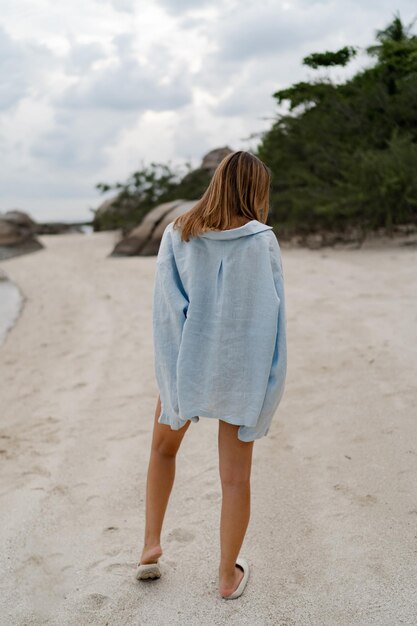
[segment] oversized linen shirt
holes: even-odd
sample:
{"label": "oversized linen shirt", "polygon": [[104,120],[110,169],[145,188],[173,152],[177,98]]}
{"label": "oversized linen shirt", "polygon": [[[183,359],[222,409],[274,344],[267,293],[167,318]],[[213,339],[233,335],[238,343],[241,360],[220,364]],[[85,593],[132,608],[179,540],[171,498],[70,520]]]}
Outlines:
{"label": "oversized linen shirt", "polygon": [[200,417],[216,418],[239,426],[238,439],[250,442],[266,435],[283,394],[287,368],[286,321],[283,269],[279,244],[271,226],[252,220],[242,226],[226,230],[209,230],[187,242],[180,239],[180,232],[169,222],[163,233],[157,258],[153,298],[153,331],[155,372],[161,399],[161,411],[158,421],[178,431],[189,419],[197,423]]}

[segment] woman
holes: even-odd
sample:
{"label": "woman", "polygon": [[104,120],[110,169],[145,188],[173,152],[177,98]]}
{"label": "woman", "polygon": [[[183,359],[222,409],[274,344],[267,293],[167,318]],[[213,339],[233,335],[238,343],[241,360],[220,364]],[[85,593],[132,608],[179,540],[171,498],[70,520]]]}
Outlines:
{"label": "woman", "polygon": [[279,244],[271,226],[266,225],[269,203],[270,171],[263,162],[249,152],[237,151],[226,156],[218,166],[204,195],[192,209],[178,217],[165,228],[158,253],[153,305],[153,328],[155,355],[155,372],[160,394],[156,405],[153,435],[147,480],[145,540],[136,575],[138,579],[160,577],[159,560],[162,554],[160,538],[163,521],[175,474],[175,457],[191,421],[198,423],[200,416],[219,419],[218,440],[219,468],[222,490],[220,537],[219,593],[223,598],[234,599],[242,594],[250,574],[247,560],[238,556],[248,525],[250,513],[250,480],[254,440],[268,434],[272,418],[283,395],[287,366],[286,321],[283,271]]}

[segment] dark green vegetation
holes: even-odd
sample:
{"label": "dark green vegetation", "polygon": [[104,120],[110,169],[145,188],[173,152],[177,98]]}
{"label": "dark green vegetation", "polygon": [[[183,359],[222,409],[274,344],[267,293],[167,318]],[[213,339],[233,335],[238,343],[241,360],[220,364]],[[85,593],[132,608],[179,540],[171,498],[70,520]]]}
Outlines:
{"label": "dark green vegetation", "polygon": [[[343,83],[335,83],[327,76],[296,84],[273,95],[279,105],[286,105],[286,112],[278,114],[271,128],[262,135],[256,153],[272,170],[270,222],[280,234],[309,233],[324,230],[344,231],[353,227],[363,232],[381,227],[390,229],[399,224],[417,223],[417,36],[412,33],[413,24],[405,26],[397,14],[386,28],[376,33],[376,43],[365,50],[371,63]],[[208,173],[198,169],[181,180],[167,166],[152,166],[132,175],[127,183],[113,186],[97,185],[101,190],[120,189],[117,212],[101,227],[115,227],[136,225],[144,214],[161,202],[177,198],[199,199],[209,182]],[[357,48],[347,46],[335,52],[315,53],[303,58],[303,64],[315,71],[337,66],[346,66],[357,53]]]}
{"label": "dark green vegetation", "polygon": [[[367,53],[376,60],[372,67],[361,70],[343,84],[335,84],[326,78],[308,83],[302,82],[273,94],[279,103],[288,102],[289,112],[279,116],[269,131],[264,135],[258,148],[258,156],[271,167],[273,174],[271,205],[271,221],[290,231],[310,232],[324,228],[342,230],[351,225],[366,230],[382,227],[389,229],[394,225],[417,221],[417,38],[397,15],[389,26],[376,34],[376,44],[367,48]],[[345,65],[356,53],[356,49],[347,47],[334,53],[312,54],[303,60],[304,64],[314,69],[337,65]]]}

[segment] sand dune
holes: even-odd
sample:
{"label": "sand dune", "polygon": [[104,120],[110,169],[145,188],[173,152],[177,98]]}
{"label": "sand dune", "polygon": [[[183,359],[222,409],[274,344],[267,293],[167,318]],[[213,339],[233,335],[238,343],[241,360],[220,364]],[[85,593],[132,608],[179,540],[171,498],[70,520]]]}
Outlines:
{"label": "sand dune", "polygon": [[229,603],[218,596],[217,583],[220,488],[217,466],[217,421],[206,419],[191,425],[178,456],[176,482],[167,514],[163,538],[162,579],[142,584],[133,577],[143,537],[145,480],[157,391],[153,368],[151,308],[155,258],[106,258],[115,243],[115,234],[40,236],[46,249],[0,263],[26,296],[24,311],[0,348],[0,420],[1,625],[169,625],[387,626],[416,624],[417,422],[417,249],[411,248],[315,251],[283,248],[287,301],[289,363],[285,395],[268,437],[255,443],[252,488],[252,516],[242,551],[252,566],[250,583],[241,599]]}

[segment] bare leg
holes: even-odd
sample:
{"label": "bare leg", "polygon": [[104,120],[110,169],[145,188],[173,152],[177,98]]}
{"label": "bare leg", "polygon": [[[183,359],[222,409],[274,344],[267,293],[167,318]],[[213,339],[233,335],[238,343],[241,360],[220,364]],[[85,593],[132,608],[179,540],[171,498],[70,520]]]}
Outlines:
{"label": "bare leg", "polygon": [[152,443],[147,475],[146,496],[146,518],[143,550],[139,562],[143,564],[155,562],[162,554],[160,539],[163,522],[175,476],[176,455],[186,431],[190,424],[189,420],[180,430],[173,430],[167,425],[157,423],[162,408],[159,395],[155,413]]}
{"label": "bare leg", "polygon": [[222,489],[222,500],[220,533],[221,555],[219,570],[219,591],[222,596],[229,595],[237,588],[243,576],[243,572],[235,565],[248,526],[250,515],[250,479],[252,462],[253,442],[243,442],[238,439],[237,432],[239,427],[219,420],[218,444],[219,450],[219,467]]}

